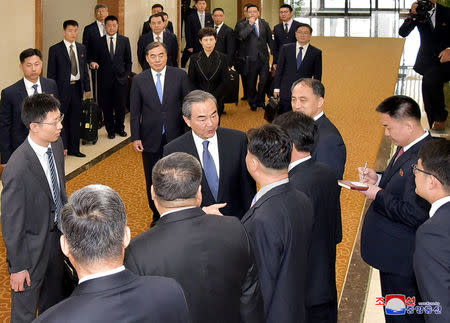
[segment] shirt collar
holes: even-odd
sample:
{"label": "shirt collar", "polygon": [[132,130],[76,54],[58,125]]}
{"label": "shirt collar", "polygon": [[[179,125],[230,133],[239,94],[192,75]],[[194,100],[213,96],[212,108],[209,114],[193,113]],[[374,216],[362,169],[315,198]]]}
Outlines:
{"label": "shirt collar", "polygon": [[278,186],[285,184],[289,182],[289,178],[285,178],[285,179],[280,180],[266,185],[260,189],[257,193],[255,197],[255,203],[264,195],[270,191],[272,189]]}
{"label": "shirt collar", "polygon": [[70,45],[74,45],[75,49],[76,47],[75,42],[71,43],[69,42],[65,39],[63,39],[63,41],[68,49]]}
{"label": "shirt collar", "polygon": [[314,119],[313,117],[314,121],[316,121],[325,114],[324,113],[322,110],[320,113],[315,116],[314,115]]}
{"label": "shirt collar", "polygon": [[29,134],[27,138],[30,145],[35,152],[38,156],[45,157],[46,154],[48,150],[48,148],[51,148],[51,144],[49,142],[48,146],[44,147],[38,144],[33,141],[30,135]]}
{"label": "shirt collar", "polygon": [[219,31],[222,26],[223,26],[224,22],[223,22],[219,25],[215,25],[215,27],[218,27]]}
{"label": "shirt collar", "polygon": [[403,151],[405,152],[414,145],[425,138],[426,137],[427,137],[429,132],[426,130],[424,130],[424,134],[418,138],[413,141],[409,144],[405,146],[403,146]]}
{"label": "shirt collar", "polygon": [[165,76],[166,68],[168,66],[166,66],[159,72],[154,71],[156,70],[151,69],[151,73],[152,73],[154,79],[156,80],[157,78],[157,74],[160,73],[163,78]]}
{"label": "shirt collar", "polygon": [[310,159],[311,159],[311,155],[308,156],[303,158],[302,158],[293,162],[289,164],[288,171],[292,170],[293,168],[302,163]]}
{"label": "shirt collar", "polygon": [[450,196],[446,196],[438,200],[433,203],[432,204],[429,212],[430,218],[434,215],[439,208],[445,204],[450,202]]}
{"label": "shirt collar", "polygon": [[162,39],[163,39],[163,35],[164,31],[163,31],[159,34],[155,34],[157,33],[151,32],[153,33],[153,37],[154,41],[156,41],[156,37],[158,36]]}
{"label": "shirt collar", "polygon": [[182,207],[172,210],[165,212],[164,213],[160,215],[160,218],[169,214],[184,210],[195,208],[197,207],[195,206],[190,206],[186,207]]}
{"label": "shirt collar", "polygon": [[115,274],[125,270],[125,268],[122,264],[122,266],[106,271],[89,275],[85,276],[84,277],[80,279],[78,284],[80,284],[88,280],[92,280],[93,279],[107,276]]}
{"label": "shirt collar", "polygon": [[282,22],[283,28],[285,24],[288,24],[288,27],[290,27],[293,21],[293,18],[290,19],[290,20],[286,22]]}
{"label": "shirt collar", "polygon": [[298,41],[297,44],[297,50],[300,46],[303,47],[303,51],[306,51],[310,43],[308,42],[307,44],[303,45],[301,45]]}
{"label": "shirt collar", "polygon": [[105,34],[105,35],[108,41],[110,40],[110,37],[113,37],[114,42],[115,41],[117,37],[117,33],[115,33],[115,34],[111,36],[106,33]]}
{"label": "shirt collar", "polygon": [[[191,131],[193,136],[194,141],[196,144],[201,146],[205,140],[201,138],[193,131]],[[217,131],[216,131],[213,137],[206,139],[207,140],[210,142],[210,145],[217,145]]]}
{"label": "shirt collar", "polygon": [[40,77],[38,77],[38,79],[36,83],[33,83],[24,77],[25,78],[23,78],[26,89],[32,89],[33,91],[35,90],[31,87],[35,84],[37,84],[39,87],[42,92],[42,90],[40,82]]}

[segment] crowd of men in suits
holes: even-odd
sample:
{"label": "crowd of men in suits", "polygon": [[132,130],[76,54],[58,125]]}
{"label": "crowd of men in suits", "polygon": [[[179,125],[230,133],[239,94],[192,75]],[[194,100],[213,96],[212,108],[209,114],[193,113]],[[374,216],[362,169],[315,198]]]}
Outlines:
{"label": "crowd of men in suits", "polygon": [[[118,18],[107,14],[107,6],[97,5],[95,10],[98,20],[84,29],[89,48],[75,42],[79,24],[73,20],[64,21],[64,40],[51,47],[49,53],[49,79],[41,77],[42,55],[37,49],[24,50],[20,56],[24,79],[3,91],[0,128],[11,140],[5,147],[9,148],[8,163],[2,175],[2,232],[6,247],[12,297],[11,322],[30,322],[34,320],[44,322],[110,321],[201,322],[337,322],[337,297],[335,271],[336,246],[342,239],[340,192],[337,180],[343,178],[347,149],[338,130],[324,114],[325,88],[321,81],[321,51],[309,44],[312,27],[292,21],[292,7],[283,4],[280,9],[281,24],[275,27],[276,56],[274,93],[279,95],[284,105],[274,122],[245,133],[237,130],[219,127],[218,100],[210,93],[192,89],[186,71],[169,64],[172,60],[168,44],[173,37],[162,12],[153,12],[148,22],[150,30],[141,37],[141,65],[148,64],[148,68],[134,78],[131,89],[131,136],[135,150],[142,153],[149,205],[153,212],[153,227],[131,241],[123,202],[115,191],[103,185],[90,185],[76,192],[68,199],[65,191],[64,152],[81,157],[75,120],[64,118],[77,112],[84,93],[90,91],[87,66],[98,70],[99,97],[109,138],[124,136],[125,83],[131,70],[131,52],[128,38],[118,34]],[[376,107],[388,137],[399,147],[384,173],[379,174],[367,167],[358,169],[361,181],[369,187],[361,193],[373,201],[364,220],[361,243],[362,258],[369,264],[380,269],[383,295],[401,293],[428,301],[441,301],[444,317],[450,313],[445,298],[449,274],[441,267],[448,263],[448,201],[449,192],[448,141],[433,141],[420,124],[420,110],[416,102],[405,96],[392,96]],[[274,47],[269,26],[259,15],[259,7],[246,4],[248,18],[238,21],[236,29],[239,62],[252,111],[264,102],[265,80],[269,78],[268,46]],[[212,16],[206,12],[206,1],[197,0],[197,10],[186,21],[186,30],[201,29],[212,21],[229,34],[223,23],[223,9],[215,10]],[[191,55],[199,48],[190,41],[185,52]],[[424,266],[426,257],[433,257],[435,266]],[[420,321],[424,318],[418,313],[407,318]],[[427,277],[436,270],[436,280]]]}

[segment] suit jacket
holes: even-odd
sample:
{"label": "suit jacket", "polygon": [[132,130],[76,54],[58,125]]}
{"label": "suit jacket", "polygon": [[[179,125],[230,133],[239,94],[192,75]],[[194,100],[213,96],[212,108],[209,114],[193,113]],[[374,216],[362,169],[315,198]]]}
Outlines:
{"label": "suit jacket", "polygon": [[[202,47],[198,39],[198,33],[201,28],[201,24],[198,15],[197,11],[196,10],[186,18],[185,26],[186,48],[193,48],[193,53],[200,51]],[[209,27],[214,28],[214,22],[210,13],[205,11],[205,27]]]}
{"label": "suit jacket", "polygon": [[225,24],[224,23],[217,34],[217,38],[216,42],[215,49],[216,50],[222,53],[226,56],[228,65],[230,68],[233,64],[233,57],[235,52],[236,42],[233,29]]}
{"label": "suit jacket", "polygon": [[[202,206],[207,206],[213,204],[226,202],[227,206],[221,209],[222,214],[241,218],[249,208],[252,200],[256,192],[256,186],[254,181],[248,173],[245,160],[247,152],[247,145],[248,141],[246,135],[241,131],[219,127],[216,132],[218,140],[219,154],[219,178],[218,201],[214,199],[203,171],[201,186],[202,186]],[[200,161],[199,155],[197,151],[191,130],[180,137],[167,144],[164,148],[163,155],[166,156],[174,152],[185,152],[195,157]]]}
{"label": "suit jacket", "polygon": [[[32,282],[42,280],[49,260],[50,248],[57,248],[51,244],[50,232],[53,228],[56,208],[48,181],[36,154],[26,139],[11,156],[2,176],[3,185],[1,210],[2,232],[6,247],[8,268],[10,274],[27,269]],[[67,201],[65,186],[64,159],[62,139],[58,139],[58,141],[51,144],[58,174],[62,202],[64,205]]]}
{"label": "suit jacket", "polygon": [[426,315],[426,322],[450,322],[450,258],[450,203],[447,202],[438,209],[434,215],[420,226],[417,230],[415,240],[414,265],[414,271],[421,296],[423,301],[434,302],[439,302],[442,307],[442,314],[438,315]]}
{"label": "suit jacket", "polygon": [[127,270],[118,273],[85,281],[77,286],[70,297],[50,308],[32,322],[81,322],[130,322],[177,322],[181,323],[189,322],[189,312],[181,286],[173,279],[161,277],[141,277]]}
{"label": "suit jacket", "polygon": [[[29,131],[22,122],[21,115],[22,102],[28,95],[23,78],[12,85],[2,90],[0,108],[0,145],[1,163],[6,165],[11,155],[23,142],[28,135]],[[58,96],[58,91],[56,83],[51,79],[40,77],[40,83],[42,88],[42,92],[50,94],[57,98]]]}
{"label": "suit jacket", "polygon": [[167,66],[164,82],[163,93],[163,102],[161,105],[157,92],[154,80],[150,69],[147,70],[135,76],[132,84],[130,97],[131,101],[130,115],[131,135],[132,140],[141,140],[145,151],[152,152],[157,152],[161,147],[162,134],[163,124],[165,129],[166,139],[169,142],[183,134],[184,130],[184,123],[181,110],[183,98],[189,93],[190,89],[189,81],[186,72],[178,68]]}
{"label": "suit jacket", "polygon": [[[63,40],[49,48],[49,54],[47,70],[47,77],[54,80],[58,87],[59,96],[61,101],[67,101],[70,99],[71,91],[70,87],[71,67],[71,63],[67,49],[67,48]],[[83,91],[86,92],[90,91],[90,81],[87,64],[86,48],[81,44],[76,42],[77,55],[81,86],[80,87],[80,96],[83,97]]]}
{"label": "suit jacket", "polygon": [[346,147],[339,131],[329,119],[324,114],[320,118],[316,120],[319,136],[312,155],[313,158],[318,161],[329,165],[335,172],[338,179],[342,179],[345,167],[346,157]]}
{"label": "suit jacket", "polygon": [[[150,32],[151,31],[150,22],[148,19],[147,21],[143,23],[142,33],[141,36],[142,36]],[[171,21],[169,21],[166,29],[164,30],[169,32],[173,34],[174,34],[174,32],[173,25]]]}
{"label": "suit jacket", "polygon": [[295,189],[292,184],[288,183],[275,187],[258,199],[241,220],[249,234],[256,260],[263,297],[266,322],[305,322],[306,278],[306,272],[309,265],[307,261],[313,222],[313,208],[311,202],[305,194]]}
{"label": "suit jacket", "polygon": [[274,26],[273,35],[274,35],[272,45],[273,64],[277,64],[279,55],[278,55],[280,50],[283,45],[297,42],[295,34],[297,29],[300,25],[299,21],[293,20],[287,34],[284,30],[284,23],[282,22]]}
{"label": "suit jacket", "polygon": [[[202,49],[199,53],[194,53],[190,58],[190,62],[188,72],[189,79],[194,89],[199,89],[213,94],[219,102],[224,95],[228,84],[223,80],[227,80],[229,77],[228,62],[226,56],[215,49],[208,58]],[[215,70],[211,76],[207,77],[205,71],[205,65],[211,65],[215,66]]]}
{"label": "suit jacket", "polygon": [[415,177],[410,166],[418,161],[418,152],[423,143],[432,138],[428,136],[408,149],[394,162],[399,150],[395,154],[382,176],[379,186],[383,189],[377,193],[376,197],[369,208],[365,216],[361,234],[361,254],[366,263],[384,272],[399,274],[405,276],[413,276],[413,262],[414,242],[416,229],[429,218],[428,212],[430,207],[429,203],[415,193]]}
{"label": "suit jacket", "polygon": [[162,216],[153,228],[134,239],[126,250],[125,263],[129,269],[141,275],[158,275],[174,278],[180,283],[184,290],[191,313],[192,322],[200,323],[219,322],[227,323],[252,322],[258,323],[262,321],[262,302],[255,265],[253,259],[247,234],[238,219],[231,217],[224,217],[213,215],[207,215],[198,207],[179,211]]}
{"label": "suit jacket", "polygon": [[313,78],[320,81],[322,74],[322,54],[321,50],[315,47],[310,44],[307,49],[299,69],[297,69],[297,63],[296,52],[297,42],[288,44],[282,46],[279,54],[277,68],[275,78],[275,89],[280,89],[280,95],[281,99],[290,101],[291,95],[291,85],[297,80],[301,78]]}
{"label": "suit jacket", "polygon": [[[416,72],[422,75],[431,67],[435,65],[443,66],[442,65],[438,56],[441,51],[450,47],[450,8],[436,3],[435,20],[435,28],[430,20],[420,22],[410,19],[406,19],[400,28],[399,31],[400,36],[407,37],[414,28],[417,27],[420,34],[421,41],[414,68]],[[443,63],[448,66],[449,63]]]}
{"label": "suit jacket", "polygon": [[99,31],[97,21],[94,21],[94,22],[86,26],[85,27],[83,31],[82,42],[86,49],[87,53],[87,57],[91,57],[92,53],[91,52],[93,48],[95,43],[101,36],[101,35]]}
{"label": "suit jacket", "polygon": [[[163,42],[167,49],[167,54],[168,58],[167,61],[167,65],[175,67],[178,67],[178,42],[176,36],[168,31],[163,31]],[[138,45],[137,54],[139,62],[143,70],[150,68],[149,64],[146,60],[145,49],[148,45],[154,41],[153,32],[149,32],[141,36],[138,41]]]}
{"label": "suit jacket", "polygon": [[269,52],[267,46],[272,44],[272,33],[269,24],[263,19],[259,18],[258,20],[259,34],[259,38],[255,31],[253,26],[249,24],[248,20],[242,20],[239,22],[237,24],[235,32],[240,42],[238,56],[242,58],[248,58],[246,63],[250,63],[247,61],[254,61],[259,59],[265,62],[269,62]]}
{"label": "suit jacket", "polygon": [[327,165],[310,159],[299,164],[289,171],[289,180],[296,189],[306,194],[312,203],[314,211],[314,222],[312,232],[311,246],[309,251],[307,277],[307,305],[312,306],[330,302],[337,298],[335,273],[337,226],[340,214],[339,187],[333,170]]}
{"label": "suit jacket", "polygon": [[128,38],[117,33],[117,35],[115,50],[114,55],[114,59],[112,60],[109,52],[109,48],[107,42],[106,35],[96,40],[94,44],[94,48],[92,54],[93,56],[88,59],[88,63],[95,62],[99,63],[98,74],[98,87],[111,87],[114,81],[116,81],[120,84],[125,86],[128,82],[128,77],[131,73],[132,59],[130,43]]}

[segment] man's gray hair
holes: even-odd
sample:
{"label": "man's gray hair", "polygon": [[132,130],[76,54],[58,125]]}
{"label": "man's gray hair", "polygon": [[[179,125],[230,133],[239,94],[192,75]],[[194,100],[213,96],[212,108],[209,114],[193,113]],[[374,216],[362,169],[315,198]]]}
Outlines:
{"label": "man's gray hair", "polygon": [[107,10],[108,10],[108,7],[104,4],[100,4],[100,3],[96,5],[94,9],[95,12],[99,9],[103,8]]}
{"label": "man's gray hair", "polygon": [[62,231],[68,243],[69,248],[72,255],[77,262],[87,265],[100,261],[116,260],[123,255],[123,241],[127,219],[124,203],[116,191],[107,186],[97,184],[87,186],[79,190],[72,194],[68,202],[64,207],[61,214],[61,225]]}
{"label": "man's gray hair", "polygon": [[217,101],[215,97],[211,94],[207,92],[200,90],[194,90],[185,96],[182,106],[182,113],[186,118],[191,119],[192,109],[192,104],[195,103],[200,103],[205,102],[208,100],[212,100],[217,108]]}

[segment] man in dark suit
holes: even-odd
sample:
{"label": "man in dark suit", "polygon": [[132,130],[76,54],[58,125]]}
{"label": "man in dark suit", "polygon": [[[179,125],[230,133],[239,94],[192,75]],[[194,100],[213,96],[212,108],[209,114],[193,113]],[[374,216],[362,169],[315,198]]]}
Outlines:
{"label": "man in dark suit", "polygon": [[296,35],[296,31],[300,24],[299,22],[293,19],[293,9],[291,5],[287,4],[280,5],[279,14],[281,22],[274,26],[273,34],[274,34],[272,45],[271,49],[272,49],[273,60],[272,67],[276,70],[277,66],[278,56],[280,50],[283,45],[296,42],[297,40]]}
{"label": "man in dark suit", "polygon": [[79,283],[71,297],[56,305],[38,317],[35,322],[62,322],[73,323],[82,321],[87,323],[92,322],[189,322],[189,313],[183,291],[180,285],[174,279],[159,277],[140,277],[126,269],[123,265],[125,250],[130,241],[130,229],[126,224],[127,218],[124,204],[119,195],[109,187],[101,185],[89,185],[72,194],[67,205],[63,209],[61,217],[62,226],[61,247],[63,252],[70,260],[77,272],[79,279]]}
{"label": "man in dark suit", "polygon": [[310,44],[312,29],[309,24],[300,24],[295,33],[298,42],[287,44],[282,46],[279,54],[275,77],[274,92],[274,97],[280,97],[281,113],[283,113],[291,110],[291,88],[293,83],[300,78],[313,78],[320,81],[322,74],[322,54],[321,50],[315,47]]}
{"label": "man in dark suit", "polygon": [[286,133],[278,126],[271,124],[249,131],[248,153],[246,159],[248,170],[260,188],[252,202],[252,206],[241,220],[248,233],[255,255],[264,303],[265,319],[266,323],[285,322],[305,322],[305,303],[308,296],[306,286],[307,280],[308,258],[314,214],[311,202],[305,194],[295,189],[288,179],[288,166],[291,158],[292,142]]}
{"label": "man in dark suit", "polygon": [[83,37],[82,42],[86,49],[88,57],[92,56],[91,51],[94,47],[95,42],[106,34],[105,19],[108,15],[108,7],[103,4],[96,4],[94,11],[96,21],[86,26],[83,31]]}
{"label": "man in dark suit", "polygon": [[169,32],[173,34],[174,34],[174,32],[173,25],[171,21],[168,21],[168,17],[167,13],[164,12],[164,7],[160,4],[153,4],[151,10],[151,15],[148,21],[144,22],[141,36],[142,36],[148,33],[153,29],[151,26],[151,16],[160,13],[163,14],[163,18],[165,27],[163,28]]}
{"label": "man in dark suit", "polygon": [[323,85],[319,80],[302,78],[296,81],[292,84],[291,104],[293,111],[300,112],[313,118],[317,123],[319,131],[319,137],[311,156],[316,160],[327,164],[333,168],[338,179],[342,179],[345,167],[346,157],[346,146],[339,131],[329,119],[325,115],[323,109],[325,89]]}
{"label": "man in dark suit", "polygon": [[61,111],[65,116],[63,132],[62,138],[69,155],[80,157],[85,157],[86,155],[80,152],[80,125],[83,94],[90,91],[90,83],[87,65],[86,48],[81,44],[76,42],[78,31],[78,23],[74,20],[67,20],[63,22],[64,34],[64,40],[54,45],[49,48],[49,54],[47,72],[47,77],[53,79],[57,83],[61,105]]}
{"label": "man in dark suit", "polygon": [[184,98],[182,110],[184,120],[191,130],[165,146],[163,154],[165,156],[174,152],[186,152],[197,158],[201,163],[204,171],[201,184],[202,192],[202,206],[207,206],[219,203],[227,204],[222,210],[223,214],[241,218],[249,208],[252,199],[256,191],[255,183],[248,173],[245,162],[245,158],[247,151],[247,138],[244,132],[218,127],[218,120],[217,101],[212,94],[199,90],[194,90]]}
{"label": "man in dark suit", "polygon": [[104,114],[104,120],[109,139],[114,139],[116,133],[122,137],[128,136],[124,129],[125,106],[126,102],[128,78],[131,72],[132,60],[130,43],[128,38],[118,34],[118,29],[119,25],[117,17],[110,15],[105,20],[106,35],[97,40],[94,45],[93,56],[89,58],[91,68],[98,69],[98,86],[99,94],[98,99],[99,105]]}
{"label": "man in dark suit", "polygon": [[165,144],[180,136],[184,133],[184,124],[181,110],[183,99],[190,90],[190,85],[186,72],[174,67],[166,66],[167,56],[165,45],[159,42],[153,42],[146,47],[146,59],[151,68],[134,77],[131,92],[131,108],[130,115],[131,135],[134,147],[138,152],[142,152],[142,156],[147,188],[148,203],[153,213],[153,222],[159,219],[159,214],[151,198],[151,186],[152,182],[151,173],[153,166],[162,156],[163,148]]}
{"label": "man in dark suit", "polygon": [[59,109],[59,101],[47,94],[36,94],[25,99],[21,113],[22,121],[29,130],[29,135],[22,144],[15,150],[3,172],[2,179],[3,187],[1,199],[1,209],[2,233],[6,248],[12,300],[11,307],[11,322],[31,322],[36,316],[37,310],[41,313],[61,300],[66,296],[63,284],[64,270],[64,260],[59,244],[60,233],[57,227],[62,207],[67,200],[65,188],[64,155],[63,143],[60,139],[63,117]]}
{"label": "man in dark suit", "polygon": [[138,46],[137,53],[138,59],[142,69],[145,70],[150,67],[146,59],[146,46],[155,41],[161,42],[165,45],[167,53],[167,65],[169,66],[178,67],[178,43],[177,39],[175,35],[169,32],[164,30],[164,24],[163,17],[161,13],[152,15],[149,19],[152,28],[151,32],[145,34],[140,37],[138,41]]}
{"label": "man in dark suit", "polygon": [[56,84],[54,80],[45,78],[40,76],[42,69],[42,53],[37,49],[30,48],[21,52],[19,57],[20,61],[20,67],[23,73],[24,77],[12,85],[2,90],[1,96],[0,117],[0,150],[1,160],[0,164],[5,165],[14,151],[23,143],[29,132],[27,128],[23,123],[21,119],[21,111],[23,99],[37,93],[47,93],[58,98],[58,92]]}
{"label": "man in dark suit", "polygon": [[228,26],[224,23],[225,16],[224,15],[224,10],[221,8],[215,8],[213,11],[212,17],[214,21],[214,27],[217,33],[215,49],[220,52],[226,55],[229,67],[233,66],[233,58],[235,51],[235,42],[234,33],[233,29]]}
{"label": "man in dark suit", "polygon": [[174,153],[160,160],[153,169],[153,177],[152,196],[162,217],[153,228],[134,239],[126,251],[125,266],[139,275],[154,275],[174,278],[183,287],[191,314],[191,321],[199,323],[220,322],[226,323],[253,322],[263,322],[263,309],[256,268],[251,252],[249,239],[240,221],[233,217],[225,217],[204,213],[200,207],[202,196],[200,185],[202,176],[202,168],[197,159],[187,153]]}
{"label": "man in dark suit", "polygon": [[[361,234],[361,255],[365,262],[380,271],[382,296],[389,294],[400,294],[415,296],[419,295],[413,270],[413,264],[414,241],[416,229],[428,219],[429,203],[415,193],[414,175],[410,165],[417,163],[418,151],[423,144],[431,138],[428,132],[423,129],[420,123],[420,109],[417,103],[411,98],[399,95],[390,97],[384,100],[376,109],[381,114],[380,119],[385,129],[385,133],[398,148],[386,169],[382,174],[378,174],[371,168],[358,167],[360,181],[369,185],[368,191],[361,191],[368,199],[373,200],[365,216]],[[423,317],[419,315],[406,315],[401,317],[385,315],[386,322],[423,322]]]}
{"label": "man in dark suit", "polygon": [[304,192],[310,199],[313,205],[314,213],[314,224],[313,224],[311,245],[308,258],[307,283],[306,322],[337,322],[337,296],[335,272],[337,232],[337,221],[340,217],[339,189],[334,172],[330,166],[311,159],[311,155],[319,129],[313,119],[303,114],[291,111],[276,118],[273,123],[278,125],[286,131],[293,142],[291,161],[289,165],[289,180],[297,190]]}
{"label": "man in dark suit", "polygon": [[237,21],[237,22],[234,29],[235,43],[236,44],[234,64],[236,70],[241,76],[243,92],[243,97],[241,97],[241,100],[246,100],[248,99],[247,94],[247,74],[245,70],[245,57],[239,57],[241,42],[237,36],[235,32],[237,29],[237,25],[241,23],[241,22],[245,22],[248,18],[248,16],[247,7],[252,4],[249,4],[248,3],[243,6],[243,18]]}
{"label": "man in dark suit", "polygon": [[198,39],[198,33],[200,29],[207,27],[214,28],[214,23],[211,14],[208,12],[206,12],[207,4],[205,0],[195,0],[195,6],[197,10],[188,16],[186,20],[185,27],[186,46],[184,50],[181,65],[184,68],[190,56],[191,55],[203,49]]}
{"label": "man in dark suit", "polygon": [[265,88],[269,75],[269,54],[267,46],[271,45],[272,33],[269,24],[260,17],[259,7],[252,4],[247,6],[247,13],[249,18],[238,23],[236,26],[235,32],[240,42],[238,56],[244,60],[243,74],[247,75],[247,93],[250,107],[252,111],[256,111],[257,107],[263,107],[265,104]]}
{"label": "man in dark suit", "polygon": [[450,230],[450,140],[432,140],[423,144],[419,152],[418,164],[412,169],[415,175],[416,193],[432,204],[429,213],[430,218],[417,229],[415,238],[414,269],[420,294],[423,300],[429,302],[439,302],[442,309],[441,315],[435,314],[425,315],[426,322],[450,322],[450,305],[449,301],[450,281]]}
{"label": "man in dark suit", "polygon": [[450,7],[442,4],[436,3],[436,0],[431,0],[434,7],[428,17],[423,15],[417,15],[418,2],[414,2],[412,5],[409,18],[407,18],[400,28],[399,33],[402,37],[407,37],[412,30],[417,27],[420,34],[421,42],[414,67],[415,71],[423,76],[422,85],[422,94],[426,113],[430,128],[440,131],[445,130],[448,113],[446,109],[445,99],[443,85],[450,80]]}

